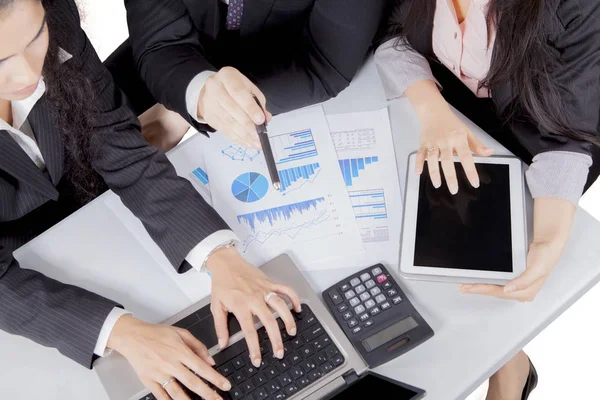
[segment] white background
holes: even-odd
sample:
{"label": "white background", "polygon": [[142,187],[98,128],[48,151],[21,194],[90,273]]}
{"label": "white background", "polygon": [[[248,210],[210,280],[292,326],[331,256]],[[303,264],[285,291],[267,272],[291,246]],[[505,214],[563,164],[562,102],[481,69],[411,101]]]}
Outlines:
{"label": "white background", "polygon": [[[527,346],[525,350],[534,362],[540,376],[539,386],[530,397],[531,400],[578,399],[598,398],[598,366],[595,361],[600,357],[600,316],[598,310],[600,303],[600,287],[597,286],[553,323]],[[105,59],[128,36],[123,0],[78,0],[83,18],[83,24],[101,59]],[[484,398],[487,385],[483,385],[467,399],[470,400],[479,400]],[[597,194],[595,203],[600,203],[600,189]]]}

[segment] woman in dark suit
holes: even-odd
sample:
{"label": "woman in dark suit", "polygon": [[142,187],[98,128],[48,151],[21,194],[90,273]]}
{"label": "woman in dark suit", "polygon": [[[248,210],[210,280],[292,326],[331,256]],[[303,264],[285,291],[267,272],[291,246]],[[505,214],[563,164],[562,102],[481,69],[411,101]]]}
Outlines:
{"label": "woman in dark suit", "polygon": [[[452,194],[459,190],[453,158],[457,154],[471,186],[479,187],[479,178],[471,155],[490,156],[493,151],[480,143],[452,111],[448,104],[452,105],[495,138],[530,166],[526,174],[527,182],[534,199],[534,237],[529,249],[526,273],[504,286],[486,285],[462,285],[463,293],[483,294],[522,301],[532,301],[558,261],[566,245],[577,203],[583,191],[597,179],[600,168],[600,5],[597,0],[399,0],[389,23],[386,38],[376,52],[376,60],[387,97],[391,99],[405,95],[411,102],[421,123],[421,134],[416,169],[421,174],[427,159],[427,169],[435,187],[441,186],[442,172]],[[490,380],[488,399],[519,399],[527,397],[537,381],[534,370],[524,353],[520,353]]]}
{"label": "woman in dark suit", "polygon": [[89,368],[95,357],[103,356],[107,349],[114,349],[127,358],[143,382],[158,399],[189,399],[183,391],[184,386],[206,399],[221,399],[198,376],[202,377],[226,391],[232,385],[211,367],[214,363],[203,344],[186,331],[175,327],[148,324],[133,317],[114,302],[83,289],[63,284],[34,271],[22,268],[12,256],[13,251],[108,188],[112,189],[142,222],[178,272],[209,269],[213,280],[212,307],[220,346],[228,344],[227,313],[234,312],[246,335],[252,363],[260,365],[261,355],[253,318],[258,316],[268,328],[276,357],[282,358],[283,348],[278,326],[269,306],[282,316],[289,334],[295,334],[294,320],[283,299],[270,293],[287,295],[299,311],[299,300],[291,288],[273,283],[257,269],[246,263],[235,248],[235,237],[221,218],[184,179],[178,177],[164,154],[144,141],[136,118],[126,106],[123,94],[115,88],[110,74],[100,61],[81,27],[77,8],[73,0],[0,0],[0,329],[29,338],[43,345],[57,348],[64,355]]}

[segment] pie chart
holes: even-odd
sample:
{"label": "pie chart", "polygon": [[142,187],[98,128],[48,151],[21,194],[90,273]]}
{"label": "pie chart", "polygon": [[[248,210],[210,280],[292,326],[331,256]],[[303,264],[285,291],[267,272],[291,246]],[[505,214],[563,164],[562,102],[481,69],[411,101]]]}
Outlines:
{"label": "pie chart", "polygon": [[231,189],[233,196],[242,202],[251,203],[259,200],[267,194],[269,187],[269,183],[265,176],[255,172],[249,172],[240,175],[233,181]]}

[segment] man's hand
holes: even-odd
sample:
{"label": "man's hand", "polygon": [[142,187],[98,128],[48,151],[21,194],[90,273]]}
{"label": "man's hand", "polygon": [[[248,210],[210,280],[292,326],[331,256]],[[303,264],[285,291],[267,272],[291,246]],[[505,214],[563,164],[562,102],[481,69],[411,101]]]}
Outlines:
{"label": "man's hand", "polygon": [[[215,363],[205,346],[186,330],[170,326],[149,324],[136,319],[128,314],[119,318],[112,331],[108,343],[108,347],[122,354],[129,362],[142,382],[153,394],[159,400],[189,400],[188,396],[184,393],[183,386],[205,399],[216,400],[221,400],[221,397],[199,378],[202,378],[224,391],[231,389],[231,383],[212,368]],[[172,379],[176,379],[165,385],[164,390],[161,385]]]}
{"label": "man's hand", "polygon": [[231,67],[225,67],[207,80],[199,96],[197,116],[206,121],[210,126],[241,145],[259,150],[261,147],[255,126],[271,121],[272,116],[268,111],[264,113],[253,98],[253,94],[258,98],[262,106],[266,111],[266,99],[262,92],[246,77],[236,69]]}

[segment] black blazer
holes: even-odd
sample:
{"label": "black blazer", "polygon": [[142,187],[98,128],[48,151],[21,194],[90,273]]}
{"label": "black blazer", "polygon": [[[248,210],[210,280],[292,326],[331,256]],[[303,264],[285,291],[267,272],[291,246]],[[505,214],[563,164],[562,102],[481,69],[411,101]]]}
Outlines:
{"label": "black blazer", "polygon": [[[47,165],[49,176],[44,175],[6,131],[0,131],[0,329],[29,338],[43,345],[57,348],[60,352],[87,367],[91,367],[94,347],[105,318],[116,303],[85,290],[60,283],[34,271],[21,268],[12,256],[12,251],[72,210],[73,201],[68,189],[69,183],[65,173],[65,149],[55,123],[53,106],[43,96],[31,112],[29,120]],[[64,49],[74,57],[65,63],[77,63],[91,81],[95,95],[95,114],[91,136],[98,150],[91,162],[92,166],[140,220],[177,270],[181,272],[186,269],[184,260],[190,250],[208,235],[227,226],[219,216],[202,198],[185,179],[179,178],[164,154],[144,141],[136,118],[125,105],[124,95],[115,88],[111,76],[100,61],[82,29],[74,0],[56,0],[53,7],[65,29],[71,33],[71,45]]]}
{"label": "black blazer", "polygon": [[186,89],[191,80],[202,71],[215,71],[225,66],[236,67],[258,86],[267,98],[269,110],[276,114],[330,99],[347,87],[363,61],[390,0],[244,0],[244,11],[239,37],[225,32],[223,17],[226,8],[220,0],[126,0],[130,36],[136,63],[141,76],[157,101],[180,114],[200,130],[211,130],[207,125],[198,125],[188,114],[185,101]]}
{"label": "black blazer", "polygon": [[[545,14],[544,25],[545,33],[557,59],[559,67],[552,78],[558,82],[564,101],[573,112],[568,124],[579,131],[595,135],[600,134],[600,2],[596,0],[543,0],[548,9]],[[509,120],[510,127],[521,144],[533,155],[548,151],[569,151],[583,153],[593,156],[598,154],[598,150],[592,144],[554,135],[542,129],[521,112],[516,112]],[[407,38],[410,45],[430,60],[439,62],[434,53],[432,43],[433,19],[433,11],[423,23],[421,31],[411,35]],[[510,81],[491,89],[492,98],[499,116],[504,120],[507,116],[516,97],[515,89]],[[402,21],[406,16],[413,0],[405,0],[395,10],[395,19]]]}

